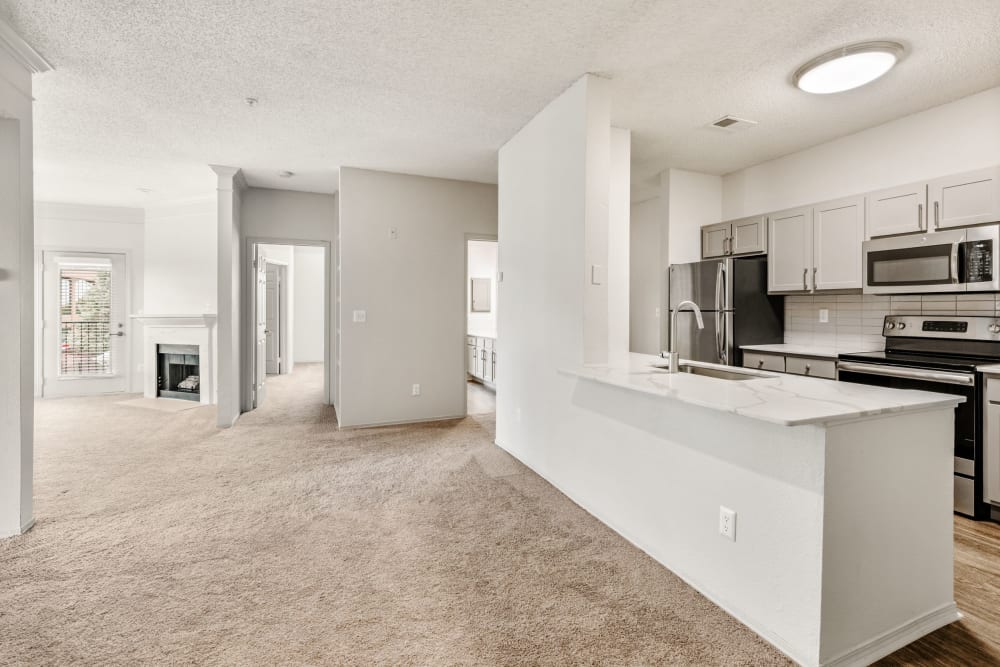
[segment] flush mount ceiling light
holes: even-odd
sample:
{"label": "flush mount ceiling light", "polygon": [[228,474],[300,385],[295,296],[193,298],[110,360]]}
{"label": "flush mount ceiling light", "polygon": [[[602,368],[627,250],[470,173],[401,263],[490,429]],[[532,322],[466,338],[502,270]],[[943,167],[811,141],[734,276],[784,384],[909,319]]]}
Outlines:
{"label": "flush mount ceiling light", "polygon": [[798,69],[793,76],[794,84],[803,91],[816,94],[827,94],[840,92],[860,87],[877,79],[889,71],[898,61],[903,51],[903,45],[889,41],[874,41],[850,45],[824,54],[811,60]]}
{"label": "flush mount ceiling light", "polygon": [[290,178],[294,176],[294,172],[285,170],[287,171],[280,171],[278,175],[282,178]]}
{"label": "flush mount ceiling light", "polygon": [[254,97],[247,97],[243,100],[245,104],[250,107],[255,107],[259,102],[258,98]]}

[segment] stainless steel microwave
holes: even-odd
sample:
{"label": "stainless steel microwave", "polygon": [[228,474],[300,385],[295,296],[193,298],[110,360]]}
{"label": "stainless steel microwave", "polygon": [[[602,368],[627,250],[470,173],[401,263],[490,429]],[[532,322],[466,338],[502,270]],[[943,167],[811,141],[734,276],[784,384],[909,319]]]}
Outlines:
{"label": "stainless steel microwave", "polygon": [[1000,267],[998,263],[998,249],[1000,245],[1000,225],[989,225],[869,240],[863,243],[863,292],[870,294],[1000,291]]}

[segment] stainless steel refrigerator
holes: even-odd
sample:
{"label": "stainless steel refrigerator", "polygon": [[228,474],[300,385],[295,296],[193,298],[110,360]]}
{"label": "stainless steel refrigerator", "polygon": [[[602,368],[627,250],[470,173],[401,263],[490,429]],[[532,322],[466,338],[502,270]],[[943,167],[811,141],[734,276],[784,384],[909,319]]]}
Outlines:
{"label": "stainless steel refrigerator", "polygon": [[738,366],[742,365],[741,345],[783,343],[784,297],[767,295],[767,256],[753,256],[742,258],[729,258],[674,265],[668,268],[669,317],[673,318],[676,305],[685,300],[693,301],[702,311],[705,327],[699,331],[694,313],[687,309],[677,313],[677,341],[674,349],[685,359]]}

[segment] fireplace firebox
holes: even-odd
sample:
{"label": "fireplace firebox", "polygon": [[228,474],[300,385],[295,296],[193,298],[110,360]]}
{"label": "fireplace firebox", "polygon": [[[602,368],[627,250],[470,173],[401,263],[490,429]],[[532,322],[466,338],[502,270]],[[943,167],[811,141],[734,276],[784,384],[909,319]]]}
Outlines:
{"label": "fireplace firebox", "polygon": [[183,345],[161,344],[157,346],[158,358],[158,366],[157,395],[161,397],[196,401],[200,401],[200,376],[199,345]]}

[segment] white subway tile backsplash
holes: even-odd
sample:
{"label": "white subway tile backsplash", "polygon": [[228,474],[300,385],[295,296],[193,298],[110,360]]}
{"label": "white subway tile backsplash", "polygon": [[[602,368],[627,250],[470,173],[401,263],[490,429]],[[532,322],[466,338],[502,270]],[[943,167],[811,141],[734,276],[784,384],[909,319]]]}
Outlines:
{"label": "white subway tile backsplash", "polygon": [[[884,339],[881,334],[885,315],[1000,316],[1000,294],[979,294],[957,295],[942,294],[877,296],[873,295],[798,295],[785,297],[785,343],[836,347],[840,349],[855,348],[859,351],[884,348]],[[829,309],[829,323],[819,323],[819,309]]]}

